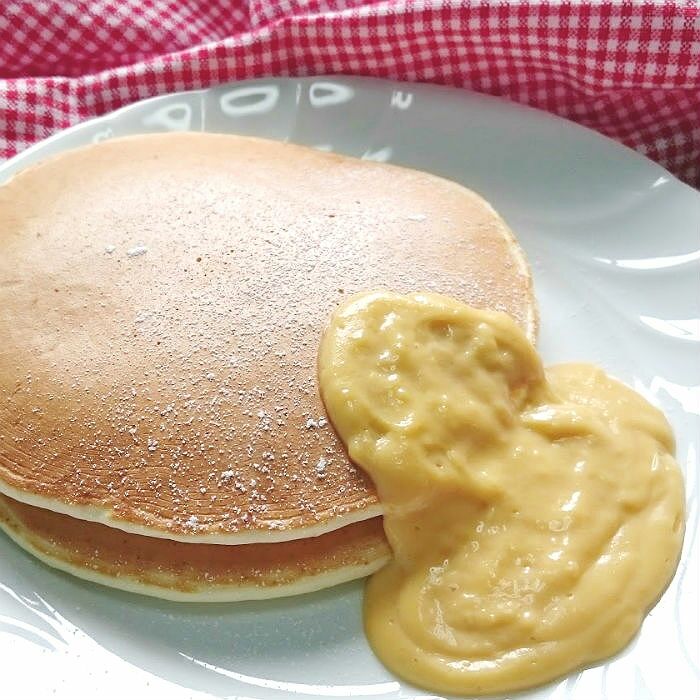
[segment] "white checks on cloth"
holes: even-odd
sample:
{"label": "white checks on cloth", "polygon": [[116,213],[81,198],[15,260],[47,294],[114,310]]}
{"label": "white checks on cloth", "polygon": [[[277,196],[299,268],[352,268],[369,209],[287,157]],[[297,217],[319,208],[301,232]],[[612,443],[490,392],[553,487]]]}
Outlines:
{"label": "white checks on cloth", "polygon": [[619,0],[491,2],[484,0],[418,2],[355,0],[19,0],[2,3],[0,18],[0,157],[6,158],[61,128],[145,97],[254,77],[343,73],[447,84],[501,96],[561,115],[606,134],[649,156],[689,183],[700,186],[700,1],[692,0],[661,2]]}

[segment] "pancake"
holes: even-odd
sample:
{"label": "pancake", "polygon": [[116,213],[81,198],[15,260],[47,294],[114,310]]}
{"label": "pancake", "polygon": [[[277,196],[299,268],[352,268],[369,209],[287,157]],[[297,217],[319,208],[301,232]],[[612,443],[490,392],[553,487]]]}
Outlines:
{"label": "pancake", "polygon": [[100,524],[92,523],[24,504],[0,495],[0,527],[19,545],[49,565],[84,579],[127,591],[183,602],[223,602],[280,597],[315,591],[368,575],[376,571],[390,559],[390,551],[383,534],[381,516],[365,520],[319,536],[280,543],[263,543],[232,546],[180,542],[132,534]]}
{"label": "pancake", "polygon": [[70,151],[20,173],[0,191],[0,491],[19,501],[138,534],[189,542],[228,544],[281,541],[314,536],[381,514],[376,492],[368,477],[351,463],[328,421],[318,391],[316,357],[320,335],[333,309],[351,293],[380,287],[402,292],[432,289],[472,305],[509,312],[534,340],[538,320],[528,266],[512,234],[488,203],[460,185],[426,173],[270,141],[224,135],[184,133],[128,137]]}

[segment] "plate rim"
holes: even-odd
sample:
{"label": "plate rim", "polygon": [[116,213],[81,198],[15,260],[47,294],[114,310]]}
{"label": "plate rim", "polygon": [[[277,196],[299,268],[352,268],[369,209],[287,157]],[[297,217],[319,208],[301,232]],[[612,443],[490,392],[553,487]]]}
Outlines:
{"label": "plate rim", "polygon": [[[345,81],[356,82],[362,85],[382,85],[396,90],[410,86],[419,86],[422,91],[460,95],[466,98],[501,106],[503,109],[535,115],[574,132],[585,133],[591,138],[602,139],[621,158],[633,158],[656,170],[671,181],[697,196],[700,204],[700,191],[681,180],[659,163],[621,142],[594,129],[557,114],[499,96],[483,93],[467,88],[430,83],[406,81],[375,77],[332,73],[303,76],[274,76],[236,80],[194,89],[168,92],[136,100],[108,112],[83,119],[36,142],[0,163],[0,186],[23,169],[22,163],[62,138],[121,116],[131,110],[176,98],[188,98],[205,95],[216,90],[223,90],[269,82],[281,83],[312,84],[316,82]],[[184,131],[204,131],[208,130],[185,129]],[[232,131],[223,133],[237,133]]]}

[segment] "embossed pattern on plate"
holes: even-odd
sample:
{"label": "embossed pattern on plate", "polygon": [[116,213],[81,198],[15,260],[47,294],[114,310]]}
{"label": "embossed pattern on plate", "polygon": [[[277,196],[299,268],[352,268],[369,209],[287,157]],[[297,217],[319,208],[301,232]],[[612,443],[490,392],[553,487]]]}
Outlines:
{"label": "embossed pattern on plate", "polygon": [[[700,431],[700,195],[650,161],[590,131],[544,113],[459,90],[365,79],[324,77],[301,79],[266,79],[150,99],[67,130],[31,148],[0,167],[0,180],[56,152],[103,139],[138,133],[185,129],[247,134],[292,141],[362,157],[408,165],[450,177],[480,192],[502,213],[520,239],[532,263],[542,317],[541,350],[547,362],[580,359],[596,362],[645,394],[666,412],[677,434],[679,461],[687,479],[687,531],[681,564],[672,583],[632,644],[613,660],[522,695],[533,700],[653,699],[693,700],[700,696],[698,504],[698,458]],[[362,634],[360,582],[293,599],[256,603],[193,606],[160,602],[88,584],[44,567],[0,534],[0,655],[3,660],[2,697],[13,698],[195,698],[432,698],[394,679],[374,658]]]}

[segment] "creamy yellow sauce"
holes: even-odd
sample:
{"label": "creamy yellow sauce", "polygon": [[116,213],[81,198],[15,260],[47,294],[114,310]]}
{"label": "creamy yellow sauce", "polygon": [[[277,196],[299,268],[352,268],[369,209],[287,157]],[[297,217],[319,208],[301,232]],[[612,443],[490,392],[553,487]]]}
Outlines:
{"label": "creamy yellow sauce", "polygon": [[330,417],[351,456],[375,481],[385,513],[384,524],[395,559],[367,582],[364,609],[365,631],[376,654],[395,674],[432,691],[466,694],[508,691],[538,684],[614,653],[627,644],[675,571],[683,536],[683,481],[673,455],[673,436],[664,415],[636,393],[591,365],[569,364],[544,370],[538,355],[516,324],[507,315],[473,309],[448,298],[431,294],[400,295],[380,291],[355,297],[334,314],[318,354],[321,392]]}

